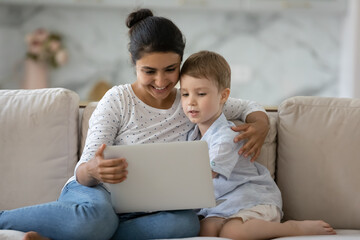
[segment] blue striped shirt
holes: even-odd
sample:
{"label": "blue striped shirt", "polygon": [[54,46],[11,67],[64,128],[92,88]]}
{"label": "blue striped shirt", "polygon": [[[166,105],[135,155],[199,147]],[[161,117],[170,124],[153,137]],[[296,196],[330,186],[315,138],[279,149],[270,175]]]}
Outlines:
{"label": "blue striped shirt", "polygon": [[213,179],[215,195],[217,202],[222,202],[216,206],[217,207],[201,209],[198,214],[207,217],[213,216],[224,217],[228,217],[243,209],[247,209],[257,205],[267,204],[277,206],[280,210],[282,207],[282,200],[280,191],[270,174],[267,168],[256,162],[254,163],[250,162],[250,157],[246,158],[237,152],[244,143],[244,140],[234,144],[234,138],[238,133],[233,131],[230,127],[235,125],[227,120],[223,113],[210,127],[202,137],[197,126],[188,134],[188,140],[203,140],[208,143],[210,160],[210,164],[213,171],[219,173],[218,177]]}

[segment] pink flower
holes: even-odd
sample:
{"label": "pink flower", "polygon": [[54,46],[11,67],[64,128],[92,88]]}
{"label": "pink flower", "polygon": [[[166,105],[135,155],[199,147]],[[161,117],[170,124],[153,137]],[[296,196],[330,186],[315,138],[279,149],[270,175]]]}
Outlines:
{"label": "pink flower", "polygon": [[55,53],[60,50],[61,45],[59,41],[57,40],[50,40],[48,44],[49,48],[50,51],[54,53]]}
{"label": "pink flower", "polygon": [[62,65],[66,63],[68,58],[66,51],[62,49],[63,50],[58,51],[55,56],[55,61],[58,65]]}
{"label": "pink flower", "polygon": [[29,53],[36,54],[36,55],[40,55],[42,53],[43,49],[40,43],[35,41],[34,41],[30,43],[28,49]]}
{"label": "pink flower", "polygon": [[49,34],[46,30],[42,29],[38,29],[34,32],[34,36],[37,41],[41,42],[41,43],[46,41],[49,35]]}
{"label": "pink flower", "polygon": [[63,65],[67,60],[67,54],[62,44],[61,40],[62,40],[60,35],[52,33],[50,33],[44,29],[38,29],[30,34],[26,35],[25,41],[28,47],[27,57],[35,61],[40,61],[50,65],[56,67]]}

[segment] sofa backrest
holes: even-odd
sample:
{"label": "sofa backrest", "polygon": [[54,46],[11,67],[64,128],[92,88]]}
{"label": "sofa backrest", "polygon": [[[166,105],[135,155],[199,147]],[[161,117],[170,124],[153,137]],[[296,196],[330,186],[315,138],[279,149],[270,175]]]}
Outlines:
{"label": "sofa backrest", "polygon": [[30,205],[52,201],[57,199],[64,184],[73,174],[74,167],[78,158],[78,114],[79,96],[74,92],[60,88],[27,90],[0,90],[0,178],[0,210],[10,209]]}
{"label": "sofa backrest", "polygon": [[[276,112],[268,113],[270,125],[270,129],[268,134],[266,138],[260,155],[256,161],[260,163],[267,167],[274,179],[275,173],[276,149],[276,139],[277,129],[276,131],[277,114]],[[80,144],[80,155],[85,145],[86,138],[89,125],[89,119],[91,116],[97,105],[97,102],[90,102],[85,108],[82,115],[81,134],[80,132],[81,137]],[[236,124],[240,124],[241,122],[237,120],[233,120]]]}
{"label": "sofa backrest", "polygon": [[313,97],[294,97],[283,102],[278,109],[278,136],[277,183],[282,193],[283,201],[284,218],[301,220],[308,219],[322,219],[328,222],[335,228],[346,228],[360,229],[360,176],[359,172],[360,168],[360,99],[348,99]]}

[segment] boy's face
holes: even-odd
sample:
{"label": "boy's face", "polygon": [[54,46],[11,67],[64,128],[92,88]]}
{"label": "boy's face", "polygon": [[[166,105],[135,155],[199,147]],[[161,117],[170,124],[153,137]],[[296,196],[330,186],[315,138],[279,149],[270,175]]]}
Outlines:
{"label": "boy's face", "polygon": [[208,128],[219,117],[222,112],[222,108],[228,97],[229,89],[225,89],[220,92],[214,81],[204,78],[195,78],[191,76],[187,75],[183,75],[180,80],[180,84],[182,107],[184,112],[190,120],[191,122],[196,123]]}

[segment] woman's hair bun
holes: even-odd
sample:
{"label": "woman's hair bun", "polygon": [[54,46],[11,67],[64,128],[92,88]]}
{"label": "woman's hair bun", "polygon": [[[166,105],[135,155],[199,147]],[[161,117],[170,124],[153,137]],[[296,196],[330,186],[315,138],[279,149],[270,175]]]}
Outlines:
{"label": "woman's hair bun", "polygon": [[145,19],[145,18],[153,16],[153,14],[151,10],[149,9],[140,9],[138,10],[133,12],[129,14],[129,15],[126,21],[126,25],[128,28],[132,28],[135,24]]}

